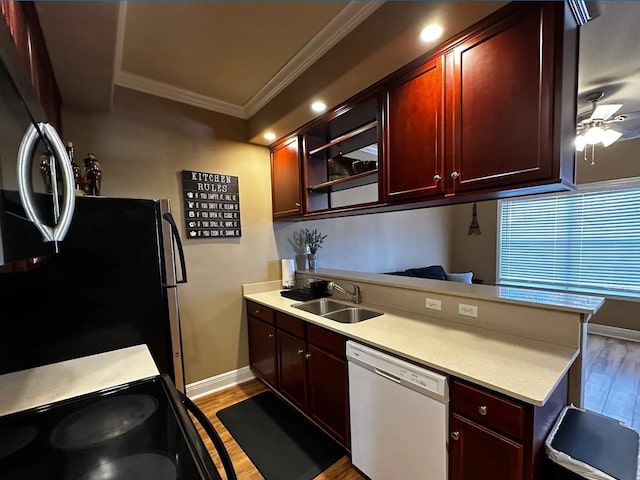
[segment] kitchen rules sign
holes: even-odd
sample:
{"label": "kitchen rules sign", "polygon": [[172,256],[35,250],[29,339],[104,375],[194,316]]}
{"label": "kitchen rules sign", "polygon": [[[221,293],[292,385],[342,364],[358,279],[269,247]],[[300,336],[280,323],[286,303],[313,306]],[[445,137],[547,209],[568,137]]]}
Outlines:
{"label": "kitchen rules sign", "polygon": [[184,170],[182,174],[183,198],[187,237],[191,239],[241,237],[238,176],[191,171]]}

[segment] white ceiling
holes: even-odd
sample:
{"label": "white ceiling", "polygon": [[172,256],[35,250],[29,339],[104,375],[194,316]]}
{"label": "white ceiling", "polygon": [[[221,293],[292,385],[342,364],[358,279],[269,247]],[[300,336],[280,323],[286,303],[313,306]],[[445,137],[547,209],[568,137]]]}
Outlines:
{"label": "white ceiling", "polygon": [[[601,91],[605,93],[602,103],[619,103],[624,104],[619,114],[640,111],[640,2],[628,1],[606,1],[598,3],[601,15],[582,27],[580,42],[578,105],[578,113],[589,111],[591,104],[586,101],[586,95],[595,91]],[[630,121],[623,124],[628,128],[640,128],[640,121]]]}
{"label": "white ceiling", "polygon": [[[346,2],[119,2],[38,2],[37,7],[65,105],[109,109],[114,84],[242,118],[250,118],[374,12],[383,2]],[[596,90],[605,91],[604,103],[624,103],[621,113],[640,111],[640,3],[607,1],[598,3],[602,15],[581,28],[578,112],[589,110],[585,95]],[[409,3],[393,2],[397,8],[415,8]]]}

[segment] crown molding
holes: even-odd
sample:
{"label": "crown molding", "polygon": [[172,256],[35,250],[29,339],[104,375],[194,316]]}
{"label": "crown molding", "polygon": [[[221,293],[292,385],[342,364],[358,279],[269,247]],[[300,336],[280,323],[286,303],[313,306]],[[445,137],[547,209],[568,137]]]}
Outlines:
{"label": "crown molding", "polygon": [[114,88],[116,83],[116,78],[121,72],[125,33],[127,9],[127,1],[119,2],[118,9],[118,15],[114,61],[114,76],[111,87],[111,92],[110,105],[114,104],[113,103]]}
{"label": "crown molding", "polygon": [[150,79],[146,77],[123,71],[116,72],[115,81],[116,85],[182,103],[239,118],[247,119],[244,107],[216,99],[168,84]]}
{"label": "crown molding", "polygon": [[282,91],[341,40],[384,4],[384,1],[369,2],[357,1],[351,1],[326,25],[295,55],[255,94],[250,98],[244,106],[247,116],[251,117]]}
{"label": "crown molding", "polygon": [[244,119],[248,119],[279,94],[315,62],[386,2],[382,1],[364,2],[352,0],[295,55],[255,94],[243,105],[234,104],[122,70],[122,61],[126,24],[127,2],[120,2],[117,37],[114,61],[115,65],[114,84],[123,87],[224,114]]}

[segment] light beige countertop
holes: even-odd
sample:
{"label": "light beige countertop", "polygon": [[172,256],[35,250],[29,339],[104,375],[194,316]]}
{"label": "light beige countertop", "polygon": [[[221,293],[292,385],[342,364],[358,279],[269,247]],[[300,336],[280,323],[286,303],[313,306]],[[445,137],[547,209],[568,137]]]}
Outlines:
{"label": "light beige countertop", "polygon": [[474,284],[468,284],[459,282],[434,280],[403,276],[330,269],[319,269],[315,271],[300,271],[296,273],[317,277],[325,277],[355,281],[360,281],[379,285],[400,287],[406,289],[411,289],[448,295],[529,306],[583,314],[587,317],[596,313],[606,300],[602,297],[524,288]]}
{"label": "light beige countertop", "polygon": [[[307,321],[434,369],[458,377],[537,406],[543,405],[574,361],[579,353],[578,349],[571,348],[449,321],[392,309],[385,309],[383,315],[355,324],[343,324],[291,307],[298,302],[281,296],[279,290],[258,293],[244,294],[245,298]],[[383,309],[362,304],[363,307],[379,311]]]}
{"label": "light beige countertop", "polygon": [[131,347],[11,373],[0,376],[0,416],[6,415],[115,386],[158,375],[159,373],[146,345],[138,345]]}

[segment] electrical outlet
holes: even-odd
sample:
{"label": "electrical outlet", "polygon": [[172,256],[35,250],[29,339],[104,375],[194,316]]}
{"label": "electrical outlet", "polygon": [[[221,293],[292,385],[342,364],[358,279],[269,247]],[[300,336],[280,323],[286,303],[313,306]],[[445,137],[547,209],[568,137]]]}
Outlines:
{"label": "electrical outlet", "polygon": [[429,309],[439,310],[439,312],[442,308],[441,304],[441,300],[429,298],[427,297],[425,300],[425,307]]}
{"label": "electrical outlet", "polygon": [[478,307],[475,305],[471,305],[467,304],[459,303],[458,308],[458,314],[473,317],[478,317]]}

